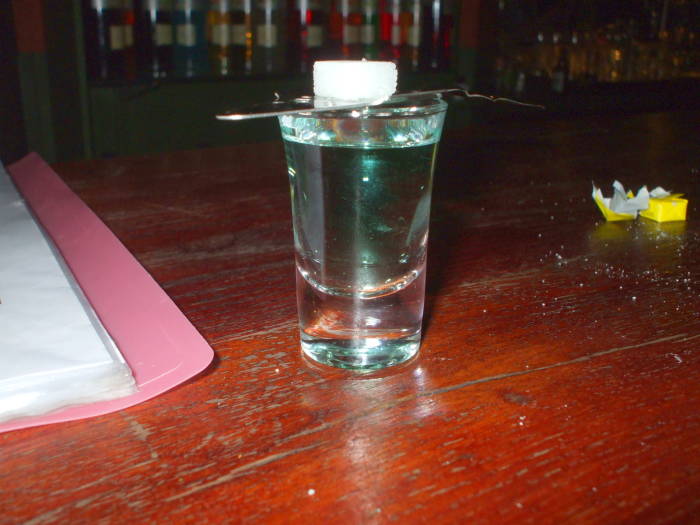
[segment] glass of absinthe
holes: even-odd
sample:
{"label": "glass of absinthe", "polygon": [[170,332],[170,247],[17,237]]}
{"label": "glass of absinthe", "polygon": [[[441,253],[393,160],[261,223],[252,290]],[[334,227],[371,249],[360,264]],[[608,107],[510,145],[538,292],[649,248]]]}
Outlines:
{"label": "glass of absinthe", "polygon": [[[286,155],[291,193],[296,261],[297,300],[302,351],[312,360],[331,366],[359,370],[374,370],[405,362],[417,354],[420,344],[424,304],[427,250],[432,184],[436,153],[447,105],[438,95],[428,95],[393,104],[391,97],[381,104],[355,108],[283,115],[279,119]],[[331,70],[336,84],[341,77]]]}

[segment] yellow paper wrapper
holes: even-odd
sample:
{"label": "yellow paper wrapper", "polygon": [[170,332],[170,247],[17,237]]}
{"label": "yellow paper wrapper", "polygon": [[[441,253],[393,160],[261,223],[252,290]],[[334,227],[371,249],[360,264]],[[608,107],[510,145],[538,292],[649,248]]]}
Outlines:
{"label": "yellow paper wrapper", "polygon": [[675,194],[662,198],[650,198],[649,202],[649,206],[646,210],[640,211],[640,216],[659,222],[686,221],[686,216],[688,200],[681,198],[681,194]]}

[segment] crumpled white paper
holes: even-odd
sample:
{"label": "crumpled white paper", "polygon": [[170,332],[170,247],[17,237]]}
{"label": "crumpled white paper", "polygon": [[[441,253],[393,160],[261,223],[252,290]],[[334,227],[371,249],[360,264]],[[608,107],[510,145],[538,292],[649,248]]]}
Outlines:
{"label": "crumpled white paper", "polygon": [[602,202],[608,210],[616,214],[629,215],[636,219],[638,211],[648,209],[650,194],[645,185],[633,196],[629,196],[630,192],[626,191],[622,184],[616,180],[613,184],[613,196],[610,198],[604,197],[600,189],[593,185],[593,198],[598,202]]}
{"label": "crumpled white paper", "polygon": [[618,213],[628,213],[635,214],[641,210],[647,209],[649,205],[649,193],[646,186],[641,187],[636,195],[632,197],[628,196],[628,193],[619,181],[614,181],[613,185],[614,193],[609,205],[612,210]]}
{"label": "crumpled white paper", "polygon": [[650,191],[649,194],[651,198],[666,198],[672,195],[671,192],[670,192],[659,186],[657,186],[657,187]]}
{"label": "crumpled white paper", "polygon": [[18,192],[0,164],[0,422],[20,417],[42,414],[66,406],[123,397],[136,391],[135,382],[128,366],[99,320],[64,262],[33,218]]}

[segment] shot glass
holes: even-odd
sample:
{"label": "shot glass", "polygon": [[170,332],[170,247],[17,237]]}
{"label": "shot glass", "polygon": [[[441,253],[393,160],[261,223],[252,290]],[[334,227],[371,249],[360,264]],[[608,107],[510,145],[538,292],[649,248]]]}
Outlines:
{"label": "shot glass", "polygon": [[389,103],[365,108],[279,116],[279,120],[286,154],[291,194],[296,262],[296,290],[302,351],[311,359],[330,366],[361,370],[378,369],[402,363],[413,357],[419,351],[424,304],[427,249],[433,172],[447,104],[437,96],[427,96],[409,103]]}

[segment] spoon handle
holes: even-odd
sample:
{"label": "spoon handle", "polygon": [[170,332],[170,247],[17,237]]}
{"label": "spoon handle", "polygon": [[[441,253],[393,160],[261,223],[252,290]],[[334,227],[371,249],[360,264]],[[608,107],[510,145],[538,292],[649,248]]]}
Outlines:
{"label": "spoon handle", "polygon": [[215,116],[219,120],[238,121],[259,118],[275,117],[299,113],[309,113],[326,112],[332,110],[345,110],[360,109],[381,104],[386,102],[395,103],[407,103],[428,96],[444,96],[448,95],[482,99],[493,102],[499,102],[545,110],[544,106],[522,102],[512,99],[473,93],[461,88],[442,89],[419,91],[396,94],[389,98],[375,101],[357,101],[344,103],[333,103],[327,99],[320,99],[319,97],[303,96],[288,101],[282,100],[276,94],[276,99],[270,102],[250,106],[243,108],[236,108]]}

